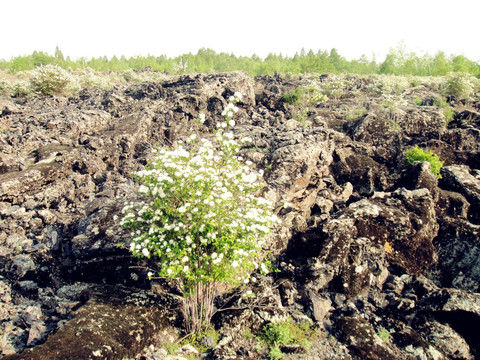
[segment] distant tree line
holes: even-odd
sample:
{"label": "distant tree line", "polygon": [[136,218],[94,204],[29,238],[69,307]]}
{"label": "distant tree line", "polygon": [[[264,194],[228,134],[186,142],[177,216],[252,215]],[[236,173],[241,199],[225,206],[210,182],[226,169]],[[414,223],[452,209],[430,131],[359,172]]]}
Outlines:
{"label": "distant tree line", "polygon": [[35,51],[31,55],[15,57],[9,60],[0,60],[0,68],[13,73],[20,71],[30,70],[41,65],[56,64],[65,69],[78,70],[89,68],[100,72],[121,71],[130,69],[139,70],[147,68],[157,71],[164,71],[174,73],[204,73],[242,70],[251,75],[261,75],[279,73],[343,73],[366,74],[382,74],[432,76],[441,76],[453,72],[464,72],[480,77],[480,64],[462,55],[448,55],[441,51],[433,55],[426,54],[421,56],[407,50],[401,45],[396,48],[392,48],[383,62],[378,62],[363,55],[359,59],[349,60],[340,55],[336,49],[315,51],[303,49],[293,56],[285,56],[281,54],[269,54],[264,60],[256,55],[248,56],[237,56],[223,52],[218,54],[213,49],[202,48],[195,54],[190,53],[175,57],[159,56],[114,57],[81,58],[74,60],[64,56],[57,46],[53,56],[41,51]]}

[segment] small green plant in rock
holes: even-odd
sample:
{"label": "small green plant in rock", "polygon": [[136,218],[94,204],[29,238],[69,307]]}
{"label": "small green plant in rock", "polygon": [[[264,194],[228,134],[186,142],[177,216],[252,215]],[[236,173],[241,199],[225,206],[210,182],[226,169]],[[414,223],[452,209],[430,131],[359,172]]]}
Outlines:
{"label": "small green plant in rock", "polygon": [[384,328],[380,328],[377,334],[380,338],[383,341],[387,343],[391,342],[392,336],[390,332],[386,329]]}
{"label": "small green plant in rock", "polygon": [[212,326],[208,326],[199,332],[191,334],[178,343],[173,344],[169,344],[166,347],[167,352],[172,355],[174,355],[176,350],[183,346],[188,344],[192,346],[196,349],[201,353],[205,353],[211,351],[212,348],[217,344],[219,339],[219,335]]}
{"label": "small green plant in rock", "polygon": [[386,99],[382,105],[384,108],[392,110],[395,109],[395,103],[394,101],[390,99]]}
{"label": "small green plant in rock", "polygon": [[447,103],[446,99],[440,97],[436,97],[434,101],[434,105],[440,108],[442,111],[445,117],[446,124],[448,127],[448,125],[453,119],[455,112],[453,108]]}
{"label": "small green plant in rock", "polygon": [[284,354],[280,348],[278,344],[274,344],[270,350],[268,354],[269,359],[272,360],[279,360],[283,358],[284,356]]}
{"label": "small green plant in rock", "polygon": [[310,340],[314,337],[315,332],[311,327],[309,323],[298,323],[290,319],[280,322],[271,322],[264,325],[259,333],[258,332],[257,338],[267,346],[269,351],[269,358],[273,360],[281,359],[284,355],[281,350],[281,347],[285,345],[298,345],[307,350],[311,347],[312,344]]}
{"label": "small green plant in rock", "polygon": [[283,96],[284,101],[288,104],[293,105],[307,106],[308,105],[316,105],[320,103],[328,100],[328,98],[317,85],[313,84],[308,86],[300,86],[290,91],[286,92]]}
{"label": "small green plant in rock", "polygon": [[294,119],[300,123],[303,127],[307,127],[308,123],[307,121],[308,119],[308,115],[309,109],[307,108],[303,108],[294,112],[293,117]]}
{"label": "small green plant in rock", "polygon": [[345,117],[346,120],[349,121],[356,120],[363,116],[367,111],[364,107],[363,107],[357,106],[359,107],[354,107],[348,110],[348,112]]}
{"label": "small green plant in rock", "polygon": [[412,149],[408,149],[406,152],[407,159],[410,164],[416,161],[422,161],[420,162],[426,161],[430,163],[430,169],[433,174],[438,177],[441,178],[440,170],[444,163],[444,161],[441,161],[437,155],[431,150],[427,151],[422,149],[416,146]]}
{"label": "small green plant in rock", "polygon": [[295,105],[299,100],[302,95],[301,88],[302,87],[298,87],[293,90],[287,91],[288,92],[284,93],[283,98],[286,103],[290,105]]}

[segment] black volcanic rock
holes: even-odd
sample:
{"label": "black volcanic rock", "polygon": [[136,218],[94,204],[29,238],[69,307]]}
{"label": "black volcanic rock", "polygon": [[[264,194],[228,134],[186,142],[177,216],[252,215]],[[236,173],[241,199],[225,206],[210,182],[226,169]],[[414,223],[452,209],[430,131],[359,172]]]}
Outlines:
{"label": "black volcanic rock", "polygon": [[[313,323],[318,334],[311,349],[301,356],[306,359],[469,359],[479,356],[478,340],[480,276],[480,129],[476,110],[460,112],[448,127],[443,112],[430,101],[441,94],[424,84],[398,93],[396,106],[386,106],[385,97],[370,90],[375,79],[348,77],[341,95],[309,106],[303,122],[296,120],[297,108],[283,99],[285,92],[311,84],[312,79],[287,79],[281,75],[252,78],[241,72],[228,73],[188,75],[162,82],[118,86],[111,90],[83,90],[76,97],[34,97],[19,103],[9,98],[0,98],[0,343],[0,353],[7,359],[73,359],[138,357],[154,359],[166,344],[180,335],[179,290],[173,282],[147,280],[147,269],[159,265],[134,258],[128,251],[130,233],[113,220],[125,203],[137,197],[131,173],[143,168],[154,155],[153,149],[184,139],[193,131],[200,137],[211,137],[231,94],[237,91],[243,94],[233,134],[239,138],[249,136],[253,141],[242,149],[240,154],[264,171],[265,197],[272,201],[283,224],[268,238],[265,249],[276,270],[245,287],[257,295],[247,299],[230,287],[218,293],[213,321],[222,338],[210,353],[211,358],[222,359],[228,357],[257,359],[267,356],[253,339],[242,336],[244,327],[255,333],[266,323],[283,319]],[[428,163],[407,163],[404,151],[416,145],[432,149],[445,161],[441,180],[432,174]],[[298,343],[283,347],[295,359]],[[420,107],[411,100],[417,93],[423,99]],[[205,125],[196,122],[201,111],[206,115]],[[325,75],[322,84],[333,80]]]}

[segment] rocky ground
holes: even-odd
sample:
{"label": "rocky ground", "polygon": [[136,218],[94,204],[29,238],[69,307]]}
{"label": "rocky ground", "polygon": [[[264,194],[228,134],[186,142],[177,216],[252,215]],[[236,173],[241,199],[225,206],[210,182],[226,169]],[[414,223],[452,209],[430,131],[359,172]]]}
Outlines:
{"label": "rocky ground", "polygon": [[[250,136],[254,141],[241,151],[265,173],[266,197],[274,201],[283,223],[270,238],[266,249],[277,270],[249,287],[257,295],[246,299],[230,288],[220,293],[215,304],[219,310],[212,319],[221,339],[208,356],[213,359],[256,359],[268,356],[254,338],[245,336],[245,328],[255,333],[266,322],[284,318],[313,323],[316,330],[310,350],[293,347],[283,349],[289,359],[480,359],[480,102],[448,99],[456,109],[451,122],[434,102],[442,96],[434,86],[422,83],[409,86],[392,96],[374,91],[373,79],[353,77],[342,83],[342,92],[305,110],[284,101],[283,94],[305,83],[306,79],[288,79],[281,76],[253,78],[239,73],[187,76],[164,82],[120,86],[112,90],[85,90],[72,97],[0,98],[0,353],[4,359],[71,359],[174,358],[164,349],[182,336],[178,294],[173,284],[147,280],[145,264],[128,254],[129,235],[113,220],[127,200],[135,196],[136,185],[129,174],[144,167],[156,147],[169,145],[194,131],[205,137],[212,132],[230,95],[237,91],[243,94],[235,132],[239,137]],[[433,149],[445,161],[440,180],[430,172],[429,163],[408,163],[404,152],[415,145]],[[205,126],[195,123],[200,111],[206,112]],[[187,346],[176,357],[192,357]],[[328,75],[314,80],[328,83]]]}

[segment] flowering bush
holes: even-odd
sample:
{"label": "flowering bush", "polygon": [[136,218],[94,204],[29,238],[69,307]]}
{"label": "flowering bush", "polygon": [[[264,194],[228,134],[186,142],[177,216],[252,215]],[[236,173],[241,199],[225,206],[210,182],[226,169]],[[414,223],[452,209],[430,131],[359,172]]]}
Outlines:
{"label": "flowering bush", "polygon": [[0,94],[6,95],[10,95],[12,88],[12,87],[8,81],[4,79],[0,79]]}
{"label": "flowering bush", "polygon": [[443,89],[446,95],[453,96],[458,99],[465,99],[471,96],[475,89],[478,85],[478,80],[473,75],[466,73],[449,73],[445,78],[444,89]]}
{"label": "flowering bush", "polygon": [[30,84],[33,91],[36,92],[47,95],[52,95],[57,93],[61,93],[68,85],[71,80],[69,73],[61,68],[57,65],[53,64],[38,66],[34,71],[33,69],[30,80]]}
{"label": "flowering bush", "polygon": [[412,80],[405,76],[386,75],[382,75],[372,76],[369,78],[373,80],[373,83],[368,86],[369,90],[378,94],[379,95],[396,95],[400,94],[404,91],[412,86]]}
{"label": "flowering bush", "polygon": [[[184,311],[188,330],[199,331],[204,322],[208,323],[212,315],[216,282],[225,282],[237,285],[251,281],[250,272],[259,267],[267,273],[265,266],[259,265],[256,259],[263,243],[263,239],[270,231],[271,227],[278,219],[272,214],[270,202],[253,194],[261,188],[258,174],[251,167],[251,163],[236,155],[241,147],[228,129],[236,124],[232,117],[239,110],[235,105],[242,97],[236,92],[223,112],[224,120],[217,124],[217,130],[213,142],[207,139],[197,141],[195,133],[190,136],[186,145],[180,142],[173,150],[162,149],[157,152],[157,159],[144,170],[136,173],[135,177],[141,184],[138,191],[143,197],[141,201],[127,204],[123,209],[121,224],[132,229],[132,240],[130,250],[137,256],[157,259],[161,267],[159,276],[174,279],[182,279],[186,297]],[[206,119],[201,113],[200,123]],[[245,137],[242,142],[251,141]]]}
{"label": "flowering bush", "polygon": [[23,97],[28,96],[31,92],[31,88],[28,82],[24,81],[18,81],[13,84],[11,88],[11,96],[16,97]]}

